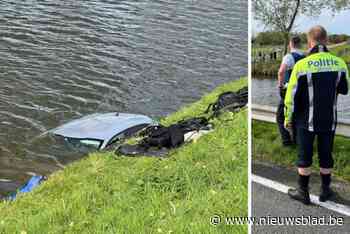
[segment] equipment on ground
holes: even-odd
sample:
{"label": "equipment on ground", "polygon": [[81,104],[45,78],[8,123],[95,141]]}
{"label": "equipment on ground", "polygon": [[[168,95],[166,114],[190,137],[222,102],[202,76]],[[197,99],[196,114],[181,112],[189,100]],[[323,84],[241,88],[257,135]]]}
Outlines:
{"label": "equipment on ground", "polygon": [[4,199],[7,200],[12,201],[16,199],[18,195],[25,193],[31,192],[34,188],[38,187],[41,183],[47,179],[45,176],[38,175],[34,175],[36,176],[33,176],[27,181],[25,185],[24,185],[16,192],[12,194],[6,198]]}
{"label": "equipment on ground", "polygon": [[206,114],[212,111],[212,115],[210,118],[219,116],[223,111],[229,111],[234,112],[247,105],[248,101],[248,87],[245,87],[235,92],[230,91],[220,94],[216,102],[210,104],[205,112]]}

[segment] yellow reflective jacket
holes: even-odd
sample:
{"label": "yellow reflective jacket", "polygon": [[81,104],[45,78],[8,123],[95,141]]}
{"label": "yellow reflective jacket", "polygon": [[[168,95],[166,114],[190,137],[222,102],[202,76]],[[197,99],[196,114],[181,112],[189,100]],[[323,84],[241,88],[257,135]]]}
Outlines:
{"label": "yellow reflective jacket", "polygon": [[298,126],[315,132],[334,131],[336,127],[337,119],[337,98],[338,94],[348,94],[348,81],[349,74],[347,64],[340,58],[328,52],[328,49],[322,45],[318,45],[311,50],[309,56],[297,62],[293,69],[285,98],[285,123],[289,123],[293,122]]}

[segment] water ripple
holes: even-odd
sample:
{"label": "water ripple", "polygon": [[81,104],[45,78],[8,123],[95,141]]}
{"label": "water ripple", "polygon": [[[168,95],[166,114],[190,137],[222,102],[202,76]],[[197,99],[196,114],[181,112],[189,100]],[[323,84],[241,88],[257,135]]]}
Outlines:
{"label": "water ripple", "polygon": [[95,112],[126,111],[156,116],[160,116],[173,112],[183,105],[195,100],[208,91],[220,84],[247,74],[247,0],[203,0],[199,1],[141,0],[130,0],[56,1],[52,0],[35,2],[26,1],[2,0],[0,11],[0,193],[10,188],[7,180],[12,181],[15,187],[27,178],[29,172],[48,173],[60,168],[59,163],[65,164],[79,158],[68,154],[59,156],[59,152],[52,147],[38,144],[32,145],[32,139],[48,130],[68,121]]}

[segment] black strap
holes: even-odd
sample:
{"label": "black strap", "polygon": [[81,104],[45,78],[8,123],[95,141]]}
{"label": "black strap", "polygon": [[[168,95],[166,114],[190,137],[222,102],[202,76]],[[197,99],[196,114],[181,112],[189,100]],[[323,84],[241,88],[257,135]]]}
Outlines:
{"label": "black strap", "polygon": [[211,108],[214,104],[215,103],[210,103],[212,104],[209,104],[207,108],[204,112],[204,114],[208,114]]}

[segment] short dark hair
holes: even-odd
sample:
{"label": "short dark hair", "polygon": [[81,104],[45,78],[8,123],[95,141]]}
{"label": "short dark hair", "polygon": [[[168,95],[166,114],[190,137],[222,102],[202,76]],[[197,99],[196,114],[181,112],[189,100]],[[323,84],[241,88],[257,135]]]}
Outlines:
{"label": "short dark hair", "polygon": [[300,37],[297,35],[293,36],[292,36],[290,40],[294,46],[294,47],[299,48],[301,47],[301,42],[302,42]]}

